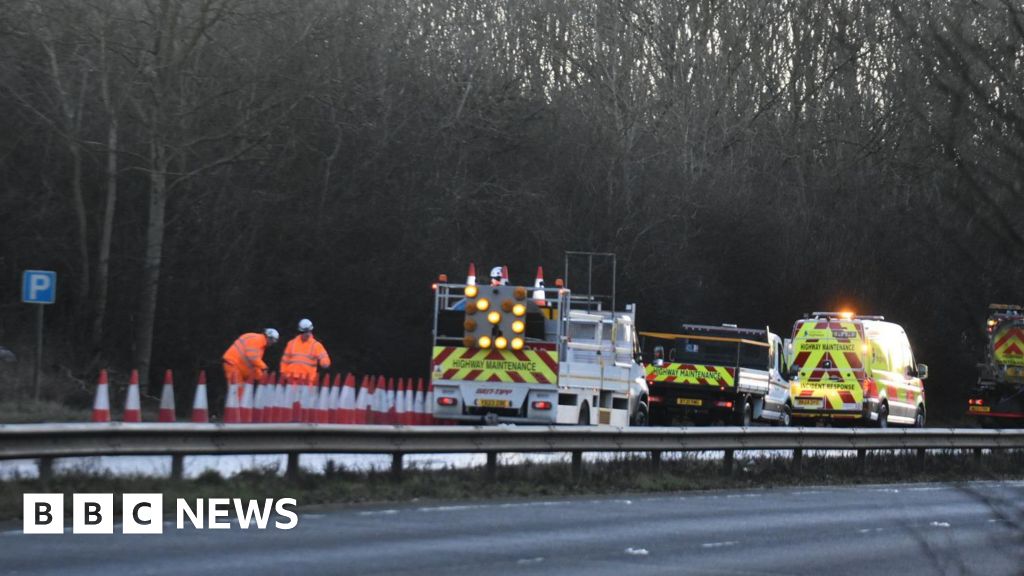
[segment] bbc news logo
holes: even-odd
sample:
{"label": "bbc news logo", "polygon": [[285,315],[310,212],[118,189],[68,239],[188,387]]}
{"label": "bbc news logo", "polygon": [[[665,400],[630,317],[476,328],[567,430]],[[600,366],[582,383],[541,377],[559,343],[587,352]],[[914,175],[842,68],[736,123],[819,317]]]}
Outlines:
{"label": "bbc news logo", "polygon": [[[179,497],[176,501],[176,530],[185,529],[188,524],[194,529],[232,529],[235,523],[242,531],[254,527],[259,530],[273,529],[290,530],[298,526],[298,515],[294,510],[297,501],[291,498],[255,500],[221,498],[197,499],[193,502]],[[113,534],[115,512],[114,495],[110,493],[74,493],[72,499],[72,534]],[[164,530],[163,495],[158,493],[126,493],[122,495],[121,534],[162,534]],[[25,493],[23,497],[23,533],[28,534],[61,534],[65,533],[64,493]],[[233,513],[234,523],[230,520]]]}

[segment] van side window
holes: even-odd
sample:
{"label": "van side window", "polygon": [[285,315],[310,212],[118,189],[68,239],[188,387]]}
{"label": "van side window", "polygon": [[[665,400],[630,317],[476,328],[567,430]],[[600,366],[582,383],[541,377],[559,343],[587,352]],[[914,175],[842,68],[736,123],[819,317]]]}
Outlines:
{"label": "van side window", "polygon": [[871,366],[872,370],[888,371],[891,370],[890,359],[887,354],[885,347],[880,339],[872,339],[870,343],[871,353]]}

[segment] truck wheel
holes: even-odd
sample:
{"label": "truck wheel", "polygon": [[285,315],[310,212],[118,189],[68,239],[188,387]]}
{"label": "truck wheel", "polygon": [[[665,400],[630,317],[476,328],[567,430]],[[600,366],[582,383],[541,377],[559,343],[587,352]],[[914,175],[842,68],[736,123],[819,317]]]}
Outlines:
{"label": "truck wheel", "polygon": [[878,409],[878,418],[876,422],[876,427],[882,429],[888,428],[888,407],[886,403],[881,403]]}
{"label": "truck wheel", "polygon": [[916,428],[925,428],[925,413],[923,407],[919,406],[916,413],[915,417],[914,426]]}
{"label": "truck wheel", "polygon": [[745,401],[741,413],[736,415],[736,424],[743,427],[750,427],[752,423],[752,406],[749,401]]}
{"label": "truck wheel", "polygon": [[649,410],[646,402],[642,401],[638,403],[637,410],[630,424],[632,426],[645,427],[650,425]]}
{"label": "truck wheel", "polygon": [[588,403],[584,402],[580,409],[578,420],[578,425],[590,425],[590,414],[589,407]]}

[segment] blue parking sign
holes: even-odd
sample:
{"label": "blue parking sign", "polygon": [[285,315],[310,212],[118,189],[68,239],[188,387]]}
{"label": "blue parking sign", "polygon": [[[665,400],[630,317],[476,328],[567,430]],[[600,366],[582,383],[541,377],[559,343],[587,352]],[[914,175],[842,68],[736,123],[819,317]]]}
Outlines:
{"label": "blue parking sign", "polygon": [[22,302],[26,303],[43,304],[51,304],[55,303],[57,275],[55,271],[35,270],[25,270],[23,273]]}

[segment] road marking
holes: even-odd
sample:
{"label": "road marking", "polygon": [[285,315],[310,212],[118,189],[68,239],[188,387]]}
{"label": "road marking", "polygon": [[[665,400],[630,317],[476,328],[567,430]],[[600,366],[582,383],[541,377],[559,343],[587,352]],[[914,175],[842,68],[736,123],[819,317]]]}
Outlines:
{"label": "road marking", "polygon": [[946,522],[934,521],[930,523],[930,526],[937,527],[941,527],[946,528],[950,527],[950,523]]}
{"label": "road marking", "polygon": [[864,528],[858,530],[858,533],[863,534],[872,533],[872,532],[876,533],[884,531],[884,529],[882,528]]}
{"label": "road marking", "polygon": [[543,562],[545,558],[543,557],[534,557],[536,558],[519,559],[515,562],[519,565],[524,565],[535,564]]}
{"label": "road marking", "polygon": [[634,548],[630,547],[625,550],[626,554],[632,555],[645,556],[649,555],[649,551],[643,548]]}
{"label": "road marking", "polygon": [[739,543],[736,541],[725,541],[723,542],[717,542],[705,543],[701,544],[701,548],[715,548],[733,546]]}
{"label": "road marking", "polygon": [[395,509],[387,509],[389,510],[369,511],[364,511],[359,513],[360,516],[366,516],[389,515],[393,515],[398,514],[399,511]]}

